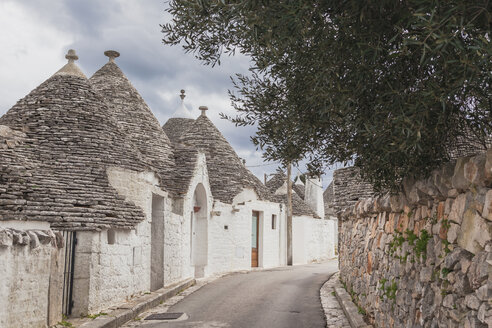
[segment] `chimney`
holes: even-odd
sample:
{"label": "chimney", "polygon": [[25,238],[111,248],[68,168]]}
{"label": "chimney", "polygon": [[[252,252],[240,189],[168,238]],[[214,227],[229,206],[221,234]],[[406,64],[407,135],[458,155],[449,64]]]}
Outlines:
{"label": "chimney", "polygon": [[199,109],[201,112],[201,116],[207,116],[206,113],[206,112],[208,109],[208,107],[206,106],[200,106]]}
{"label": "chimney", "polygon": [[324,204],[322,182],[320,177],[314,177],[306,176],[305,183],[305,201],[315,213],[323,219],[324,219]]}
{"label": "chimney", "polygon": [[114,50],[108,50],[104,52],[104,55],[108,57],[109,58],[109,62],[114,62],[114,59],[120,56],[120,53]]}

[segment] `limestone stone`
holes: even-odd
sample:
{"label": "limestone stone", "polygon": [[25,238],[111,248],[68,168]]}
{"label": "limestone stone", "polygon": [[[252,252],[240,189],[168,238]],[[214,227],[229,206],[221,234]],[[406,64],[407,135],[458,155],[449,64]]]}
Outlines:
{"label": "limestone stone", "polygon": [[456,281],[453,285],[452,289],[455,294],[460,295],[464,295],[468,294],[473,291],[472,290],[468,279],[465,274],[461,272],[457,272],[455,276],[456,277]]}
{"label": "limestone stone", "polygon": [[486,160],[485,155],[478,155],[473,157],[468,161],[464,165],[464,174],[467,181],[475,186],[480,186],[484,184],[485,170],[485,164]]}
{"label": "limestone stone", "polygon": [[457,159],[452,180],[452,184],[455,189],[463,191],[469,188],[470,182],[466,179],[465,172],[465,165],[470,161],[470,157],[464,157]]}
{"label": "limestone stone", "polygon": [[475,294],[470,294],[465,296],[465,305],[469,308],[477,311],[480,305],[480,301],[476,296]]}
{"label": "limestone stone", "polygon": [[430,282],[432,277],[433,272],[432,267],[424,267],[420,270],[420,274],[419,276],[420,282],[424,283],[425,282]]}
{"label": "limestone stone", "polygon": [[465,210],[466,200],[466,194],[459,194],[453,202],[450,213],[448,219],[458,224],[462,222],[463,215]]}
{"label": "limestone stone", "polygon": [[470,311],[466,317],[464,323],[464,327],[467,328],[487,328],[487,325],[484,324],[479,321],[477,317],[477,311]]}
{"label": "limestone stone", "polygon": [[439,169],[433,171],[431,175],[434,184],[439,191],[443,196],[447,196],[450,189],[452,189],[452,178],[454,170],[454,165],[451,163],[447,163]]}
{"label": "limestone stone", "polygon": [[27,232],[30,237],[30,247],[33,248],[37,248],[41,245],[40,244],[38,237],[35,232],[29,231]]}
{"label": "limestone stone", "polygon": [[445,296],[443,300],[443,306],[449,308],[453,308],[455,306],[455,302],[456,296],[453,294],[449,294]]}
{"label": "limestone stone", "polygon": [[461,228],[461,232],[458,237],[457,241],[458,245],[472,253],[475,254],[479,252],[484,248],[486,243],[491,240],[491,226],[487,224],[485,220],[474,210],[467,210],[464,214],[462,223]]}
{"label": "limestone stone", "polygon": [[391,195],[389,199],[391,211],[394,212],[399,212],[403,211],[404,207],[408,205],[407,199],[406,198],[404,194],[400,192],[396,195]]}
{"label": "limestone stone", "polygon": [[461,272],[465,273],[466,274],[471,264],[471,262],[468,258],[464,257],[460,259]]}
{"label": "limestone stone", "polygon": [[490,221],[492,221],[492,190],[490,190],[486,193],[482,215],[483,217]]}
{"label": "limestone stone", "polygon": [[0,245],[1,247],[5,247],[12,246],[13,244],[13,238],[12,234],[4,230],[0,231]]}
{"label": "limestone stone", "polygon": [[455,265],[456,263],[460,262],[460,260],[464,258],[468,258],[467,252],[462,249],[458,247],[457,247],[450,253],[445,257],[444,264],[445,268],[452,269]]}
{"label": "limestone stone", "polygon": [[447,197],[454,198],[458,196],[459,194],[458,190],[454,188],[449,190],[448,191]]}
{"label": "limestone stone", "polygon": [[468,273],[468,277],[470,284],[474,289],[478,289],[487,279],[489,272],[489,265],[485,262],[488,254],[485,252],[479,252],[472,260],[469,269]]}
{"label": "limestone stone", "polygon": [[490,304],[486,303],[488,302],[484,302],[479,306],[477,317],[481,323],[488,324],[490,328],[490,324],[492,323],[492,312]]}
{"label": "limestone stone", "polygon": [[486,159],[485,163],[484,172],[485,181],[489,184],[492,182],[492,149],[488,149],[485,155]]}
{"label": "limestone stone", "polygon": [[447,232],[447,241],[450,243],[454,243],[459,235],[461,230],[459,225],[454,223],[450,223],[450,226],[448,231]]}
{"label": "limestone stone", "polygon": [[476,292],[476,294],[477,296],[480,301],[486,301],[492,298],[489,295],[489,289],[487,285],[488,284],[485,284],[479,288]]}
{"label": "limestone stone", "polygon": [[445,202],[444,210],[444,214],[446,217],[450,214],[452,206],[454,199],[452,198],[447,198]]}

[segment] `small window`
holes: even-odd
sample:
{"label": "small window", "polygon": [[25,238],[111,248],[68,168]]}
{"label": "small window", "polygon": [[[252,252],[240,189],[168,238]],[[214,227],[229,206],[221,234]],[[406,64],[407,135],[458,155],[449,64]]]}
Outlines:
{"label": "small window", "polygon": [[277,219],[277,217],[274,213],[272,216],[272,223],[271,221],[272,226],[272,230],[275,230],[276,229],[277,221],[276,223]]}
{"label": "small window", "polygon": [[111,229],[110,228],[107,232],[107,240],[109,245],[111,245],[115,243],[116,235],[115,237],[116,233],[115,230]]}

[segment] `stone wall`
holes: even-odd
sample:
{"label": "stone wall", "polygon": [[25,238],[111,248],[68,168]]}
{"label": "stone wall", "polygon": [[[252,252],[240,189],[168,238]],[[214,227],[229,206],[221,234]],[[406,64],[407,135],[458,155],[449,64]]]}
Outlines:
{"label": "stone wall", "polygon": [[63,289],[63,278],[64,256],[63,239],[61,234],[55,234],[50,230],[22,230],[3,228],[0,231],[0,327],[33,328],[43,328],[61,321],[62,306],[61,293]]}
{"label": "stone wall", "polygon": [[360,200],[352,207],[340,213],[339,251],[340,277],[360,307],[366,311],[373,324],[378,327],[488,327],[492,327],[492,189],[492,149],[487,154],[459,159],[433,172],[429,179],[418,181],[404,180],[402,193],[393,196],[387,195]]}

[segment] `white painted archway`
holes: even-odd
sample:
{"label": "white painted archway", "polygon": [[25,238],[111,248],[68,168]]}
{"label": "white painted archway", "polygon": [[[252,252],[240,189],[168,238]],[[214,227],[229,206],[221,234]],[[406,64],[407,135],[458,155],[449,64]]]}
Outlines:
{"label": "white painted archway", "polygon": [[207,196],[205,188],[200,182],[195,189],[192,202],[193,206],[191,213],[191,243],[190,247],[191,253],[191,264],[194,268],[196,278],[204,277],[204,269],[208,262],[208,214]]}

